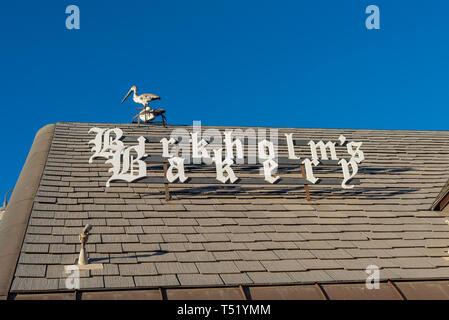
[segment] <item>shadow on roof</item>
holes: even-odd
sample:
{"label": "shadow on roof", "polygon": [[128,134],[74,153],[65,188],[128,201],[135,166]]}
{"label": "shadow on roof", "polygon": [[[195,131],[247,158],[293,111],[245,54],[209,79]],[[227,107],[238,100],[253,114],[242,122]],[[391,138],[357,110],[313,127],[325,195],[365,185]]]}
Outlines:
{"label": "shadow on roof", "polygon": [[144,258],[154,256],[162,255],[168,253],[168,251],[164,250],[159,250],[154,253],[150,254],[130,255],[119,256],[102,258],[95,258],[89,259],[89,263],[105,261],[106,260],[110,261],[111,260],[117,259],[132,258]]}
{"label": "shadow on roof", "polygon": [[[258,187],[252,187],[230,186],[232,185],[222,186],[211,186],[197,187],[178,189],[170,189],[170,193],[172,197],[176,196],[178,200],[182,198],[194,198],[197,196],[201,198],[216,198],[234,196],[238,195],[243,197],[247,196],[255,198],[259,197],[266,198],[266,196],[275,196],[289,198],[305,198],[305,191],[304,186],[283,188],[272,189],[268,186]],[[376,188],[368,188],[358,187],[353,189],[341,190],[321,187],[314,190],[312,185],[309,193],[314,200],[323,199],[346,199],[350,198],[365,199],[383,199],[416,192],[421,189],[415,188],[398,188],[392,187],[386,188],[382,187]],[[142,194],[142,198],[148,197],[160,196],[164,194],[163,192],[157,192],[153,193],[146,193]]]}

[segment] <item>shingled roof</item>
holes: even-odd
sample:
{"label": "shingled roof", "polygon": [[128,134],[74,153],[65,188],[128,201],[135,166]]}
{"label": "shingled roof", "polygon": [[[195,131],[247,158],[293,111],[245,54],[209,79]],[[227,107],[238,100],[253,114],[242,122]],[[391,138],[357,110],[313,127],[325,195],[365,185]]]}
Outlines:
{"label": "shingled roof", "polygon": [[[449,280],[449,262],[443,258],[448,256],[449,230],[442,212],[431,211],[431,206],[449,177],[449,131],[417,131],[278,128],[279,133],[291,133],[312,140],[336,140],[342,133],[347,139],[362,141],[366,160],[361,164],[358,175],[361,184],[347,191],[337,186],[310,186],[311,201],[307,201],[303,186],[242,185],[213,188],[192,185],[171,187],[171,200],[165,201],[164,186],[139,182],[115,182],[106,188],[109,165],[97,159],[90,165],[87,161],[92,154],[87,142],[93,138],[88,132],[91,127],[109,128],[120,127],[126,136],[169,136],[171,130],[180,126],[159,127],[124,124],[74,123],[59,123],[44,128],[37,137],[15,189],[1,225],[0,254],[4,263],[0,270],[0,296],[66,291],[64,266],[74,263],[80,249],[78,235],[86,223],[93,225],[87,248],[91,261],[104,264],[104,270],[87,271],[81,274],[81,289],[89,291],[127,289],[236,287],[240,285],[247,286],[364,283],[367,277],[365,270],[368,265],[379,265],[381,280]],[[148,143],[147,150],[161,154],[160,143]],[[14,233],[11,226],[20,231]]]}

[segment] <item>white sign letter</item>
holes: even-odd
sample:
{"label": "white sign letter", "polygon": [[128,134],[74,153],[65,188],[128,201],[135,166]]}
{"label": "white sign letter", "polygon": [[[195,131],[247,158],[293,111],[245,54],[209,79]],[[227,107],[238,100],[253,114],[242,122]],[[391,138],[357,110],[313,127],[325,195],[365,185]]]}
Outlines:
{"label": "white sign letter", "polygon": [[311,161],[310,159],[305,159],[305,160],[301,162],[304,164],[306,173],[306,179],[312,183],[313,184],[315,184],[319,179],[314,177],[312,164],[313,165],[316,166],[319,164],[319,161],[315,159]]}
{"label": "white sign letter", "polygon": [[288,149],[289,159],[292,159],[297,160],[301,158],[299,156],[298,158],[295,154],[294,148],[293,139],[292,137],[293,133],[288,133],[290,134],[284,134],[286,137]]}
{"label": "white sign letter", "polygon": [[263,162],[264,173],[265,179],[266,181],[273,184],[273,183],[277,181],[280,177],[278,176],[273,177],[273,173],[276,172],[276,171],[278,167],[278,163],[272,159],[268,159]]}
{"label": "white sign letter", "polygon": [[242,142],[241,140],[237,138],[233,141],[232,136],[233,131],[232,130],[228,131],[223,132],[225,136],[226,154],[226,158],[229,159],[234,159],[234,154],[233,150],[235,145],[236,151],[236,156],[239,160],[240,159],[244,158],[244,154],[243,149]]}
{"label": "white sign letter", "polygon": [[328,141],[325,145],[323,141],[319,141],[316,145],[315,142],[311,140],[308,144],[310,147],[312,156],[312,160],[320,160],[317,154],[317,150],[318,146],[320,148],[321,158],[323,160],[328,160],[327,152],[327,148],[329,149],[332,161],[333,160],[338,160],[336,153],[335,147],[335,143],[330,141]]}
{"label": "white sign letter", "polygon": [[[362,147],[362,142],[351,142],[347,144],[347,150],[350,155],[351,155],[351,159],[355,160],[358,163],[362,162],[365,159],[363,151],[360,150],[361,145]],[[354,151],[353,146],[357,148]]]}
{"label": "white sign letter", "polygon": [[[92,163],[93,160],[99,158],[109,159],[113,155],[113,151],[116,150],[123,149],[123,142],[119,140],[123,134],[122,130],[118,128],[112,129],[103,129],[95,127],[90,129],[88,133],[97,133],[95,138],[89,141],[88,144],[95,144],[91,149],[94,153],[89,159],[89,163]],[[112,132],[115,136],[115,138],[110,137]]]}
{"label": "white sign letter", "polygon": [[[167,171],[166,176],[166,177],[169,182],[173,182],[177,180],[178,178],[181,183],[185,182],[187,179],[186,175],[185,177],[184,166],[184,160],[186,159],[179,157],[173,157],[168,159],[170,165]],[[173,174],[173,169],[177,170],[177,174]]]}
{"label": "white sign letter", "polygon": [[[345,159],[341,159],[337,164],[341,164],[343,172],[344,179],[341,185],[343,189],[350,189],[354,187],[354,185],[346,185],[346,183],[356,175],[358,171],[358,166],[357,162],[353,159],[351,159],[348,163]],[[350,165],[352,170],[352,174],[350,174],[349,170],[349,166]]]}
{"label": "white sign letter", "polygon": [[[126,148],[123,147],[115,149],[112,158],[104,162],[107,164],[112,164],[113,167],[108,170],[113,173],[113,174],[107,182],[106,187],[110,187],[110,182],[114,180],[123,180],[129,182],[131,182],[146,176],[147,172],[147,166],[145,162],[141,158],[148,155],[145,152],[145,139],[142,135],[137,139],[139,143],[137,146],[133,146]],[[136,164],[138,168],[137,173],[134,172]],[[133,151],[137,154],[135,158],[131,152]]]}
{"label": "white sign letter", "polygon": [[[219,149],[215,149],[214,152],[214,160],[216,165],[217,179],[219,181],[223,183],[226,183],[229,179],[231,183],[234,183],[237,179],[237,178],[234,173],[234,172],[230,166],[234,163],[233,162],[230,158],[226,158],[223,162],[222,157],[222,151]],[[225,177],[223,172],[227,172],[227,176]]]}
{"label": "white sign letter", "polygon": [[177,143],[177,142],[174,138],[170,138],[169,140],[166,138],[164,138],[159,141],[162,143],[163,150],[162,157],[167,158],[169,158],[175,155],[177,153],[173,154],[170,154],[169,147],[169,145],[173,145]]}

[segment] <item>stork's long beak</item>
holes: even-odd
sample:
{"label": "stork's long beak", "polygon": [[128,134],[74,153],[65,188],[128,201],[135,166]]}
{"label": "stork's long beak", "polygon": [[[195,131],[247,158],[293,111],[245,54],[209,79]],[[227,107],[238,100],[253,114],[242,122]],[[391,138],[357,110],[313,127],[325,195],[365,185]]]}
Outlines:
{"label": "stork's long beak", "polygon": [[129,90],[129,91],[122,101],[121,103],[122,103],[127,99],[130,94],[131,94],[132,90]]}

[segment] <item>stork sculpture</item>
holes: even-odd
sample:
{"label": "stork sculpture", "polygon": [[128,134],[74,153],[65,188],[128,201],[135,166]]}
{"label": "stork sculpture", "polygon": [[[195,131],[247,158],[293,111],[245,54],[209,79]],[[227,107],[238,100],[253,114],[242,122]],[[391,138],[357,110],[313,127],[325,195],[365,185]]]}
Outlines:
{"label": "stork sculpture", "polygon": [[[132,86],[131,88],[121,103],[122,103],[127,99],[129,95],[133,92],[133,101],[137,103],[144,105],[142,108],[136,108],[136,110],[142,110],[137,115],[132,118],[132,123],[136,123],[135,121],[137,117],[137,123],[140,125],[141,122],[146,123],[162,123],[166,127],[166,118],[164,114],[165,110],[160,108],[158,109],[152,109],[149,103],[154,100],[159,100],[160,98],[159,96],[152,94],[145,94],[137,95],[137,90],[136,86]],[[153,121],[157,116],[161,116],[163,122],[157,122]]]}

